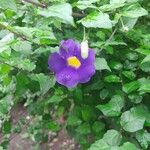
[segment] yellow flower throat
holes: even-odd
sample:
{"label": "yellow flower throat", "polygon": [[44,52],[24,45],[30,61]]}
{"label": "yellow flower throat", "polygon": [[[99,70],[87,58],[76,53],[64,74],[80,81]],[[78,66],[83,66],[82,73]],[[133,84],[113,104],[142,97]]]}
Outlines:
{"label": "yellow flower throat", "polygon": [[75,68],[79,68],[81,64],[81,63],[78,59],[77,57],[73,56],[71,58],[70,56],[67,60],[68,65]]}

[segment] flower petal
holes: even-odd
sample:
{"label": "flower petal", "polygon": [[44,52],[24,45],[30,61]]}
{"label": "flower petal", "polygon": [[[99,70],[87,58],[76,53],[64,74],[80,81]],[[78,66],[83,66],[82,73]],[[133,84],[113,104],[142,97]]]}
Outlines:
{"label": "flower petal", "polygon": [[56,52],[52,54],[49,56],[48,62],[49,68],[49,69],[56,73],[57,73],[64,69],[65,66],[66,68],[66,61]]}
{"label": "flower petal", "polygon": [[76,70],[69,67],[64,68],[61,72],[60,71],[57,75],[56,73],[56,78],[57,82],[69,88],[71,88],[75,87],[78,83],[78,75]]}
{"label": "flower petal", "polygon": [[94,66],[95,58],[95,52],[93,50],[89,49],[89,54],[87,59],[84,59],[80,60],[82,64],[81,63],[81,67],[78,69],[79,79],[79,83],[84,83],[89,81],[91,77],[95,74],[95,64]]}
{"label": "flower petal", "polygon": [[94,64],[86,64],[88,65],[83,65],[78,69],[79,83],[84,83],[89,81],[91,77],[95,74],[95,68]]}
{"label": "flower petal", "polygon": [[70,39],[69,39],[65,41],[63,41],[61,42],[60,49],[60,55],[64,58],[66,59],[67,58],[71,56],[76,56],[78,52],[78,47],[79,43],[78,45],[74,40]]}

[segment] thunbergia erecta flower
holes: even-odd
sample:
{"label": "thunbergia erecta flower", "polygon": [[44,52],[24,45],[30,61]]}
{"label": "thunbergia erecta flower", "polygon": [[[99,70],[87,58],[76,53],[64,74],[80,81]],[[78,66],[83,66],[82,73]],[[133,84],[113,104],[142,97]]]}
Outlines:
{"label": "thunbergia erecta flower", "polygon": [[73,40],[72,39],[68,39],[61,42],[60,45],[59,52],[56,52],[50,55],[48,61],[49,69],[55,73],[55,76],[58,83],[63,85],[69,88],[73,88],[74,87],[79,83],[85,83],[89,81],[91,77],[95,74],[95,68],[94,64],[95,58],[95,54],[93,50],[89,48],[88,51],[88,56],[86,59],[81,57],[81,45]]}

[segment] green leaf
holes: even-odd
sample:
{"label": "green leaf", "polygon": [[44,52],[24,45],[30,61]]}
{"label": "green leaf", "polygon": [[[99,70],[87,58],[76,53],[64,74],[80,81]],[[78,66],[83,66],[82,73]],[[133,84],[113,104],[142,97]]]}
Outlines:
{"label": "green leaf", "polygon": [[12,10],[16,12],[17,11],[17,7],[14,0],[0,0],[0,8],[4,9],[8,9]]}
{"label": "green leaf", "polygon": [[73,126],[77,126],[81,124],[83,122],[76,116],[70,115],[67,120],[67,125]]}
{"label": "green leaf", "polygon": [[11,128],[12,126],[11,121],[5,121],[2,127],[2,132],[5,134],[10,134],[11,132]]}
{"label": "green leaf", "polygon": [[120,62],[116,61],[110,61],[110,68],[116,70],[120,70],[124,67],[123,66]]}
{"label": "green leaf", "polygon": [[143,16],[148,15],[148,12],[138,4],[132,4],[134,5],[130,5],[130,6],[126,8],[127,9],[123,11],[125,12],[122,13],[123,16],[131,18],[137,18]]}
{"label": "green leaf", "polygon": [[59,126],[56,122],[52,121],[53,122],[49,122],[47,125],[48,129],[54,132],[55,132],[59,131],[60,127]]}
{"label": "green leaf", "polygon": [[138,54],[137,53],[133,53],[132,51],[132,53],[130,52],[126,54],[127,59],[132,60],[134,61],[138,59]]}
{"label": "green leaf", "polygon": [[131,3],[138,2],[140,0],[126,0],[126,2]]}
{"label": "green leaf", "polygon": [[91,131],[90,126],[88,123],[84,123],[79,126],[78,127],[76,130],[77,133],[83,135],[90,134]]}
{"label": "green leaf", "polygon": [[121,134],[117,131],[112,129],[113,130],[108,130],[105,134],[103,138],[103,139],[108,145],[112,146],[116,146],[120,145],[120,143],[122,139],[122,138]]}
{"label": "green leaf", "polygon": [[48,92],[48,90],[54,86],[56,81],[54,77],[55,76],[47,76],[42,73],[38,74],[34,74],[30,75],[31,79],[36,81],[39,82],[40,86],[41,92],[43,95]]}
{"label": "green leaf", "polygon": [[0,40],[0,53],[4,51],[8,46],[9,48],[9,44],[14,40],[14,34],[12,33],[10,33],[6,35]]}
{"label": "green leaf", "polygon": [[100,97],[101,99],[105,99],[108,95],[109,94],[108,90],[104,89],[100,92]]}
{"label": "green leaf", "polygon": [[142,96],[138,95],[138,93],[136,93],[128,95],[128,97],[131,101],[132,102],[137,104],[141,102],[143,98]]}
{"label": "green leaf", "polygon": [[93,5],[91,4],[94,3],[98,1],[99,0],[89,0],[87,1],[79,1],[75,4],[79,9],[83,10],[87,8],[97,8]]}
{"label": "green leaf", "polygon": [[119,116],[121,112],[122,107],[123,109],[124,104],[124,100],[120,95],[116,95],[114,96],[113,96],[111,100],[106,104],[102,105],[97,105],[96,107],[103,112],[104,115],[107,116],[111,117],[115,116]]}
{"label": "green leaf", "polygon": [[92,129],[94,132],[99,134],[100,132],[101,131],[105,129],[105,124],[103,122],[95,121],[93,125],[92,124]]}
{"label": "green leaf", "polygon": [[120,78],[118,76],[114,75],[108,75],[110,76],[106,76],[104,79],[105,82],[114,83],[121,82]]}
{"label": "green leaf", "polygon": [[146,119],[145,112],[146,114],[144,107],[139,106],[131,108],[129,111],[127,111],[122,114],[120,123],[124,130],[130,132],[135,132],[139,130],[143,129],[144,124]]}
{"label": "green leaf", "polygon": [[150,55],[150,50],[141,48],[137,48],[139,49],[135,49],[135,51],[142,54],[148,56],[146,55]]}
{"label": "green leaf", "polygon": [[84,121],[89,121],[94,117],[94,113],[92,108],[90,106],[86,105],[84,106],[82,106],[81,109],[82,117]]}
{"label": "green leaf", "polygon": [[106,4],[99,7],[99,11],[100,10],[103,12],[111,11],[124,6],[126,4],[124,3],[118,3],[117,6],[114,2],[113,4]]}
{"label": "green leaf", "polygon": [[20,72],[20,74],[19,72],[16,76],[16,95],[19,96],[23,95],[28,89],[28,86],[26,85],[28,85],[30,81],[27,75]]}
{"label": "green leaf", "polygon": [[[138,18],[132,18],[126,17],[122,17],[124,24],[125,27],[128,27],[128,29],[133,29],[133,27],[134,27],[138,20]],[[122,30],[126,32],[125,28]]]}
{"label": "green leaf", "polygon": [[150,72],[150,54],[146,56],[141,63],[140,68],[145,72]]}
{"label": "green leaf", "polygon": [[150,79],[142,78],[138,80],[140,84],[140,88],[137,90],[140,91],[140,94],[150,93]]}
{"label": "green leaf", "polygon": [[120,150],[118,146],[116,145],[119,145],[122,139],[122,138],[121,134],[117,131],[112,129],[113,130],[109,130],[105,133],[103,138],[99,140],[92,144],[90,148],[87,150]]}
{"label": "green leaf", "polygon": [[87,150],[110,150],[110,146],[102,139],[99,140],[92,144],[90,148]]}
{"label": "green leaf", "polygon": [[136,134],[136,138],[140,144],[144,149],[147,149],[150,143],[150,133],[149,133],[145,130],[146,131],[142,130],[140,132],[139,130]]}
{"label": "green leaf", "polygon": [[138,148],[133,144],[129,142],[127,142],[122,145],[124,146],[121,146],[119,150],[138,150]]}
{"label": "green leaf", "polygon": [[47,102],[50,103],[58,103],[62,101],[63,99],[61,96],[57,95],[53,95],[53,96],[49,98]]}
{"label": "green leaf", "polygon": [[123,90],[124,92],[129,94],[130,93],[138,89],[140,85],[138,81],[132,81],[134,82],[127,83],[123,85]]}
{"label": "green leaf", "polygon": [[121,4],[125,2],[127,0],[110,0],[110,4],[117,4],[115,5],[120,4]]}
{"label": "green leaf", "polygon": [[17,65],[18,68],[29,71],[29,72],[35,69],[36,65],[35,67],[35,64],[28,59],[20,60],[22,59],[12,59],[15,60],[14,64]]}
{"label": "green leaf", "polygon": [[106,29],[108,28],[112,28],[112,24],[108,14],[99,12],[94,12],[90,14],[78,22],[81,22],[83,25],[84,26],[88,28],[102,28]]}
{"label": "green leaf", "polygon": [[74,23],[72,15],[72,6],[68,3],[62,3],[60,4],[56,4],[51,6],[46,9],[40,9],[38,10],[38,14],[43,16],[46,17],[53,17],[57,19],[60,19],[61,22],[68,24],[74,25]]}
{"label": "green leaf", "polygon": [[31,43],[27,41],[19,41],[15,43],[13,43],[15,44],[11,46],[14,50],[21,53],[22,54],[28,55],[31,54],[32,50],[31,52],[32,46],[31,48]]}
{"label": "green leaf", "polygon": [[111,71],[108,65],[106,60],[103,58],[96,58],[95,62],[95,66],[96,70],[107,70]]}
{"label": "green leaf", "polygon": [[2,116],[4,114],[8,113],[11,108],[12,100],[12,96],[7,96],[1,99],[0,100],[0,116]]}
{"label": "green leaf", "polygon": [[135,79],[136,76],[134,72],[132,71],[123,71],[122,74],[127,78],[131,80]]}

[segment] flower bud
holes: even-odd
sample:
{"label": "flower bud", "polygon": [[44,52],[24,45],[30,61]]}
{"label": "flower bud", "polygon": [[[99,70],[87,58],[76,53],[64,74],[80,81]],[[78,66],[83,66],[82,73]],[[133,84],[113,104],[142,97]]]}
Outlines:
{"label": "flower bud", "polygon": [[89,49],[88,45],[88,41],[86,40],[84,41],[82,41],[81,44],[81,56],[84,60],[85,59],[88,57],[88,49]]}

